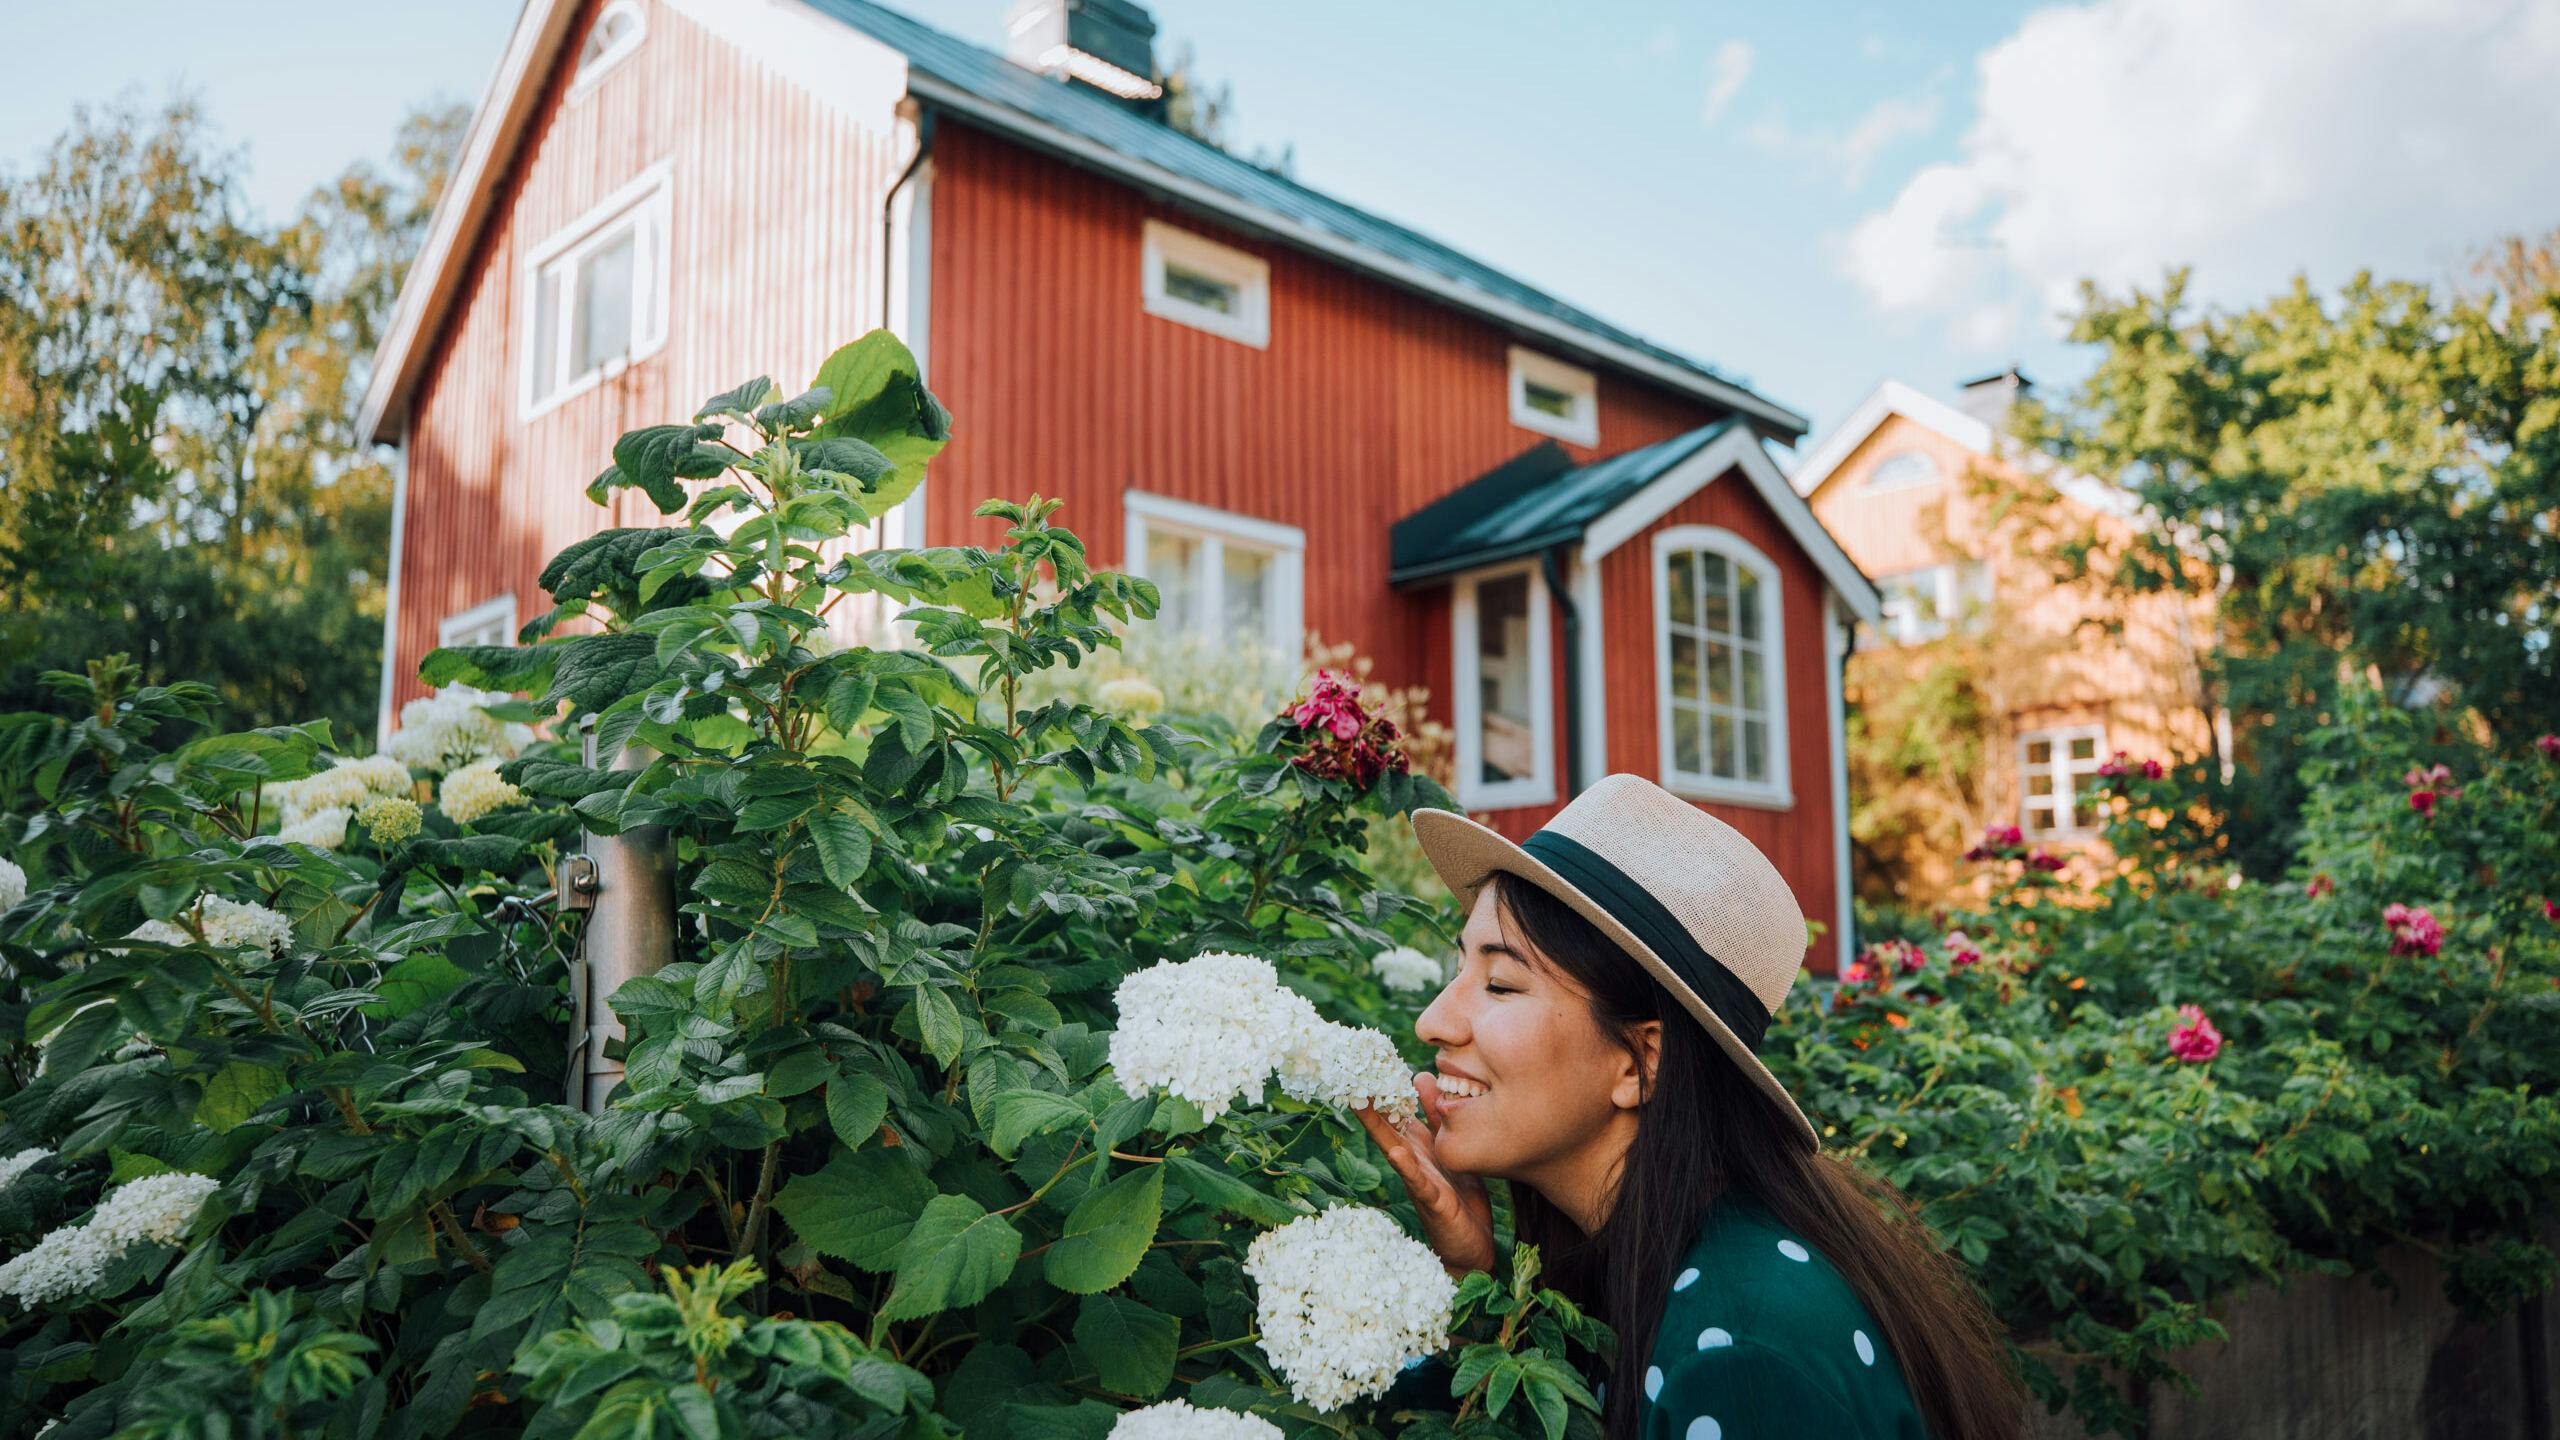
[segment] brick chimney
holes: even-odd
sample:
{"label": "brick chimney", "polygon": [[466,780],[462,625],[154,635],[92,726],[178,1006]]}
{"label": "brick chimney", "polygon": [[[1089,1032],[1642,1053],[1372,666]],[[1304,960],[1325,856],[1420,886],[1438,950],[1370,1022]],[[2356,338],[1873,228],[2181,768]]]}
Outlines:
{"label": "brick chimney", "polygon": [[2009,412],[2016,400],[2033,389],[2031,381],[2014,365],[1999,372],[1964,382],[1960,388],[1958,407],[1966,413],[1986,423],[1996,432],[2005,432]]}
{"label": "brick chimney", "polygon": [[1083,84],[1121,100],[1143,104],[1160,99],[1164,91],[1156,79],[1152,46],[1157,27],[1148,11],[1130,0],[1014,0],[1007,14],[1007,57],[1024,67]]}

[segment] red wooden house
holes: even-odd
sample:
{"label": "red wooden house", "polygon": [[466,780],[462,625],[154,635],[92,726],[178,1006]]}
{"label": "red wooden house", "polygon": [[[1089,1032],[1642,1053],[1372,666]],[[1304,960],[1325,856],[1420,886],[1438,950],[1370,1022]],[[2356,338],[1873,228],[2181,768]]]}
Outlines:
{"label": "red wooden house", "polygon": [[999,56],[863,0],[527,0],[404,293],[364,403],[366,434],[401,446],[382,709],[418,694],[417,663],[439,643],[500,637],[539,605],[533,579],[548,554],[592,528],[653,521],[633,500],[601,513],[581,491],[619,432],[679,414],[750,373],[807,376],[832,345],[883,323],[907,338],[962,426],[883,543],[955,543],[992,537],[969,511],[986,496],[1055,495],[1100,562],[1145,572],[1165,590],[1165,624],[1254,636],[1294,653],[1306,631],[1356,643],[1386,680],[1428,684],[1459,736],[1460,799],[1506,831],[1523,834],[1600,773],[1634,770],[1697,799],[1769,849],[1812,916],[1846,933],[1848,895],[1839,677],[1845,623],[1877,614],[1876,594],[1773,464],[1764,445],[1800,438],[1805,420],[1701,363],[1657,347],[1436,242],[1173,131],[1152,102],[1152,21],[1128,0],[1021,0]]}

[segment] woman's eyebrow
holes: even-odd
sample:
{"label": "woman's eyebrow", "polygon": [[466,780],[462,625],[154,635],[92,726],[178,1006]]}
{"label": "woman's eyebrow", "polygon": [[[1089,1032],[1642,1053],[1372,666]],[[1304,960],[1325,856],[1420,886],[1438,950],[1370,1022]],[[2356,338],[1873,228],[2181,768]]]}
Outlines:
{"label": "woman's eyebrow", "polygon": [[1525,965],[1530,964],[1528,955],[1502,940],[1483,944],[1477,947],[1479,953],[1491,957],[1504,957]]}

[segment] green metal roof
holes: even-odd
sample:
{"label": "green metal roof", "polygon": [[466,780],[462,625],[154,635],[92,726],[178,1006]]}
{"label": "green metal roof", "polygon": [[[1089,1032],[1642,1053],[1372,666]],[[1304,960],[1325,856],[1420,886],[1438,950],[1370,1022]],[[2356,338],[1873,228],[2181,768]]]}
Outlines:
{"label": "green metal roof", "polygon": [[1577,468],[1562,447],[1546,441],[1395,523],[1390,531],[1391,584],[1406,584],[1494,564],[1580,539],[1591,523],[1630,499],[1658,477],[1716,441],[1740,422],[1729,419]]}
{"label": "green metal roof", "polygon": [[1738,407],[1754,412],[1763,424],[1799,437],[1808,427],[1803,417],[1701,361],[1651,343],[1412,229],[1323,194],[1172,129],[1082,85],[1062,83],[868,0],[806,0],[814,7],[904,55],[912,68],[984,101],[1287,220],[1519,308],[1737,393]]}

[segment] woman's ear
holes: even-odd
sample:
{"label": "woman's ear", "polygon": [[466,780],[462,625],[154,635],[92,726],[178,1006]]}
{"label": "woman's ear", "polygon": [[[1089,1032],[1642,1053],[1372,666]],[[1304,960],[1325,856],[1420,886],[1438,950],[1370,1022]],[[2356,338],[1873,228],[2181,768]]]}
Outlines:
{"label": "woman's ear", "polygon": [[1612,1090],[1612,1102],[1620,1109],[1636,1109],[1651,1095],[1659,1059],[1662,1028],[1660,1020],[1650,1020],[1633,1027],[1628,1033],[1629,1046],[1621,1072]]}

